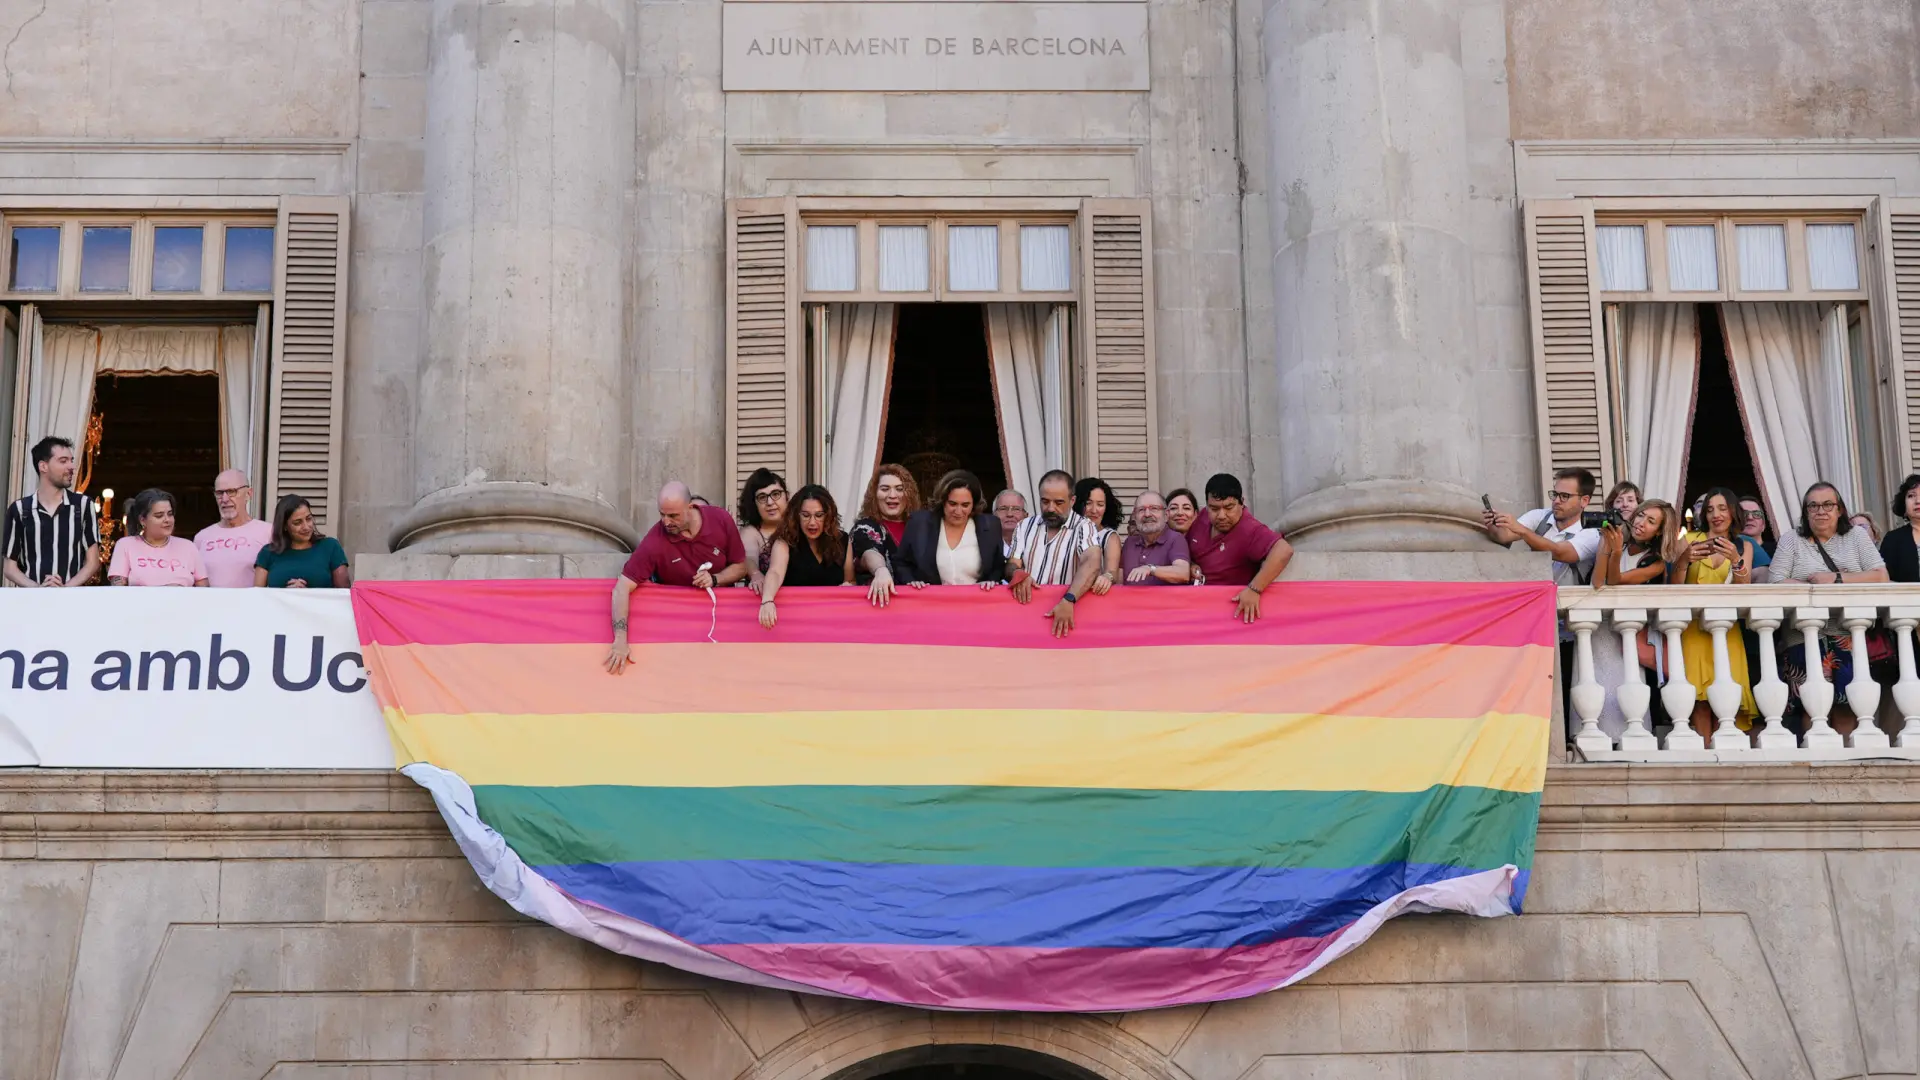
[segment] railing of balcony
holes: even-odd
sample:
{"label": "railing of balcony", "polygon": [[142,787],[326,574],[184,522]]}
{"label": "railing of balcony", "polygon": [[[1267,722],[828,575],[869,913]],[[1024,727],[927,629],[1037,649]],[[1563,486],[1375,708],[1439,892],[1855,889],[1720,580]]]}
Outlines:
{"label": "railing of balcony", "polygon": [[[1789,761],[1887,759],[1920,760],[1920,674],[1915,673],[1914,630],[1920,623],[1920,585],[1809,585],[1564,587],[1558,603],[1575,638],[1575,661],[1569,696],[1575,727],[1571,739],[1576,758],[1591,761]],[[1713,675],[1705,694],[1714,721],[1705,739],[1688,722],[1698,695],[1682,660],[1682,634],[1695,626],[1711,637]],[[1743,629],[1753,634],[1746,664],[1758,714],[1745,732],[1736,723],[1744,695],[1732,663],[1732,645],[1744,639]],[[1851,679],[1838,687],[1826,678],[1817,649],[1822,632],[1844,635],[1840,648],[1851,656]],[[1792,694],[1780,666],[1779,646],[1807,672],[1797,694],[1804,713],[1797,733],[1784,721]],[[1898,670],[1876,682],[1868,643],[1881,627],[1890,633]],[[1596,675],[1596,650],[1621,650],[1620,682],[1605,687]],[[1657,642],[1662,668],[1652,672],[1640,664],[1641,641]],[[1675,724],[1655,732],[1650,715],[1655,694]],[[1625,725],[1616,737],[1601,728],[1612,698]],[[1845,735],[1833,725],[1840,705],[1859,722]]]}

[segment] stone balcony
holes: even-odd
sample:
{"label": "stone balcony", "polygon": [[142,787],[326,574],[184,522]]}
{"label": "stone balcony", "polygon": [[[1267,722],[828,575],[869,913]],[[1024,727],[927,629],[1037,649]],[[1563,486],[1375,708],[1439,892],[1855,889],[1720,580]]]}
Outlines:
{"label": "stone balcony", "polygon": [[[1913,634],[1920,621],[1920,586],[1883,584],[1799,585],[1565,587],[1558,604],[1575,636],[1576,661],[1569,695],[1574,721],[1570,760],[1594,762],[1765,762],[1893,759],[1920,760],[1920,674],[1916,673]],[[1714,676],[1705,688],[1714,726],[1705,738],[1684,721],[1655,732],[1648,717],[1656,694],[1668,716],[1683,718],[1692,712],[1698,694],[1683,665],[1670,665],[1671,675],[1651,675],[1637,660],[1642,642],[1656,643],[1663,658],[1680,656],[1682,632],[1695,624],[1712,636]],[[1804,651],[1822,633],[1844,635],[1852,663],[1852,678],[1839,687],[1828,681],[1816,654]],[[1732,665],[1733,647],[1744,640],[1757,643],[1746,658],[1753,699],[1760,714],[1745,732],[1735,722],[1743,696]],[[1797,733],[1784,722],[1792,694],[1779,668],[1781,648],[1809,672],[1797,695],[1806,715]],[[1869,662],[1870,636],[1880,629],[1891,635],[1897,668],[1876,681]],[[1596,650],[1621,649],[1636,661],[1623,664],[1620,683],[1608,687],[1596,675]],[[1612,736],[1598,724],[1610,696],[1627,722],[1624,731]],[[1834,724],[1859,717],[1858,725],[1844,735]]]}

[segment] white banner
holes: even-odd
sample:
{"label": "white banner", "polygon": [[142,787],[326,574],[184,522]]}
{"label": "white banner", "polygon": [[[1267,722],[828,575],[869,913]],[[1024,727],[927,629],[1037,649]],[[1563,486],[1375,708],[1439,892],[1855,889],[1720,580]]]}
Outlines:
{"label": "white banner", "polygon": [[347,590],[82,588],[0,590],[0,766],[86,768],[393,768],[394,757],[381,714],[368,687]]}

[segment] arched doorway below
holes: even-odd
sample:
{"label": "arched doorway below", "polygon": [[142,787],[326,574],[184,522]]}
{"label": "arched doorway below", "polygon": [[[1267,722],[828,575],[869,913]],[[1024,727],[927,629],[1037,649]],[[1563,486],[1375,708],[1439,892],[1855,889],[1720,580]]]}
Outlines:
{"label": "arched doorway below", "polygon": [[933,1044],[905,1048],[869,1058],[834,1073],[828,1080],[1103,1080],[1091,1071],[1052,1055],[1017,1047],[993,1045]]}

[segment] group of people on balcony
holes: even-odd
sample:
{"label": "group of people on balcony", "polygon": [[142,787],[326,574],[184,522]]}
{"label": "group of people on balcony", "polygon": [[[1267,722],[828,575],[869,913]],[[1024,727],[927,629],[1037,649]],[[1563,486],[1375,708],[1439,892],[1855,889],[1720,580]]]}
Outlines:
{"label": "group of people on balcony", "polygon": [[[1489,535],[1502,544],[1522,544],[1553,556],[1555,580],[1562,585],[1743,584],[1758,582],[1821,584],[1920,581],[1920,473],[1907,477],[1892,500],[1891,515],[1905,524],[1879,540],[1870,515],[1851,513],[1836,485],[1822,481],[1809,486],[1801,498],[1797,523],[1781,531],[1772,550],[1764,542],[1767,520],[1760,499],[1719,486],[1705,492],[1688,518],[1664,499],[1643,499],[1636,485],[1624,481],[1609,492],[1604,513],[1587,513],[1597,485],[1592,473],[1578,468],[1557,471],[1547,506],[1516,519],[1488,508],[1484,516]],[[1637,637],[1638,663],[1662,681],[1681,672],[1698,699],[1690,717],[1673,717],[1707,737],[1715,723],[1706,697],[1716,677],[1713,638],[1697,618],[1680,636],[1681,656],[1669,658],[1661,635],[1650,627]],[[1592,637],[1594,677],[1607,693],[1599,727],[1616,741],[1627,725],[1615,696],[1630,661],[1617,634]],[[1731,677],[1742,689],[1737,724],[1746,731],[1757,715],[1747,654],[1757,640],[1735,632],[1726,638]],[[1853,656],[1848,632],[1831,626],[1820,634],[1819,655],[1826,681],[1841,686],[1852,680]],[[1795,701],[1806,676],[1802,640],[1788,634],[1776,658]],[[1562,686],[1572,685],[1572,634],[1562,625]],[[1890,641],[1870,637],[1872,664],[1892,656]],[[1855,718],[1836,715],[1832,726],[1843,736],[1853,729]]]}
{"label": "group of people on balcony", "polygon": [[[215,476],[213,488],[220,521],[201,529],[191,540],[176,535],[176,499],[158,487],[140,491],[127,505],[125,534],[111,545],[111,556],[103,561],[110,586],[344,588],[350,585],[347,555],[338,541],[318,531],[310,502],[300,495],[286,494],[278,502],[271,522],[251,516],[251,484],[240,470],[227,469]],[[30,457],[36,476],[35,490],[6,507],[0,569],[7,583],[20,587],[76,587],[93,583],[103,568],[99,505],[73,488],[78,464],[72,441],[51,435],[32,446]]]}
{"label": "group of people on balcony", "polygon": [[1030,604],[1035,586],[1068,586],[1048,613],[1055,637],[1071,633],[1078,603],[1120,586],[1214,584],[1237,586],[1234,614],[1248,623],[1260,617],[1260,594],[1284,571],[1293,549],[1248,511],[1239,479],[1218,473],[1204,485],[1204,506],[1189,489],[1141,492],[1135,499],[1124,536],[1120,503],[1108,482],[1055,469],[1040,477],[1036,492],[1039,514],[1030,514],[1024,492],[1002,490],[988,507],[980,481],[971,472],[956,469],[940,478],[924,503],[913,475],[901,464],[879,465],[850,528],[829,489],[812,483],[790,493],[782,477],[764,468],[752,473],[741,490],[737,523],[714,507],[700,504],[683,483],[670,483],[659,493],[659,518],[630,557],[615,584],[611,609],[614,638],[606,665],[616,675],[628,665],[627,632],[632,590],[643,583],[702,588],[741,585],[759,594],[759,624],[771,631],[779,622],[779,595],[789,587],[862,586],[874,607],[888,607],[900,589],[920,589],[932,584],[974,586],[987,591],[1005,585],[1016,603]]}

